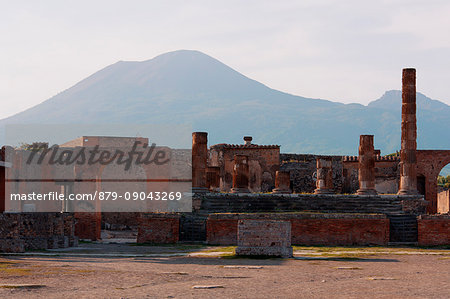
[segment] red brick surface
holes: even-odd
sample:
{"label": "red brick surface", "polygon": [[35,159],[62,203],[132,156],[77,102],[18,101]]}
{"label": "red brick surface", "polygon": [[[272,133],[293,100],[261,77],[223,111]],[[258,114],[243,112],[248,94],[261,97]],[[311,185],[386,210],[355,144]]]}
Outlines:
{"label": "red brick surface", "polygon": [[215,245],[237,245],[237,237],[238,219],[207,219],[207,240],[208,244]]}
{"label": "red brick surface", "polygon": [[426,216],[424,215],[419,217],[418,222],[418,241],[419,245],[423,246],[446,245],[450,245],[450,216],[446,215],[438,216]]}
{"label": "red brick surface", "polygon": [[161,215],[155,214],[144,215],[139,219],[139,227],[138,232],[137,243],[177,243],[179,239],[179,227],[180,223],[179,218],[180,216],[176,214],[165,214]]}
{"label": "red brick surface", "polygon": [[76,224],[75,227],[75,235],[80,239],[84,239],[97,240],[101,238],[101,213],[79,212],[81,213],[75,213]]}
{"label": "red brick surface", "polygon": [[237,245],[237,224],[239,219],[278,219],[289,220],[291,223],[291,240],[292,244],[313,245],[387,245],[389,240],[389,219],[381,215],[366,215],[356,214],[354,215],[334,214],[244,214],[216,214],[210,216],[207,221],[207,240],[208,244],[222,245]]}
{"label": "red brick surface", "polygon": [[295,219],[291,220],[292,226],[292,244],[318,245],[387,245],[389,240],[389,219]]}

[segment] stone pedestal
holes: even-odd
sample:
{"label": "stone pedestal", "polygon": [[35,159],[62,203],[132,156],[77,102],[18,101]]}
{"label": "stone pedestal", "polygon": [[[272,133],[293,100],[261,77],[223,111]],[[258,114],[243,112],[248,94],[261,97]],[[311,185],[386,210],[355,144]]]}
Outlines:
{"label": "stone pedestal", "polygon": [[375,189],[375,163],[374,140],[374,135],[360,135],[359,158],[359,188],[357,191],[357,195],[376,195],[377,193]]}
{"label": "stone pedestal", "polygon": [[400,169],[400,185],[398,195],[413,195],[418,194],[417,189],[417,160],[416,153],[417,145],[416,140],[417,136],[416,117],[416,69],[403,69],[402,88],[402,121],[401,126],[402,132],[401,136]]}
{"label": "stone pedestal", "polygon": [[206,175],[207,163],[207,156],[208,152],[207,147],[207,132],[193,132],[192,135],[192,193],[208,192]]}
{"label": "stone pedestal", "polygon": [[317,173],[316,188],[314,192],[316,194],[332,194],[334,188],[333,184],[332,165],[332,161],[331,157],[320,157],[322,158],[317,158],[316,162],[317,168]]}
{"label": "stone pedestal", "polygon": [[269,220],[249,220],[245,219],[238,222],[238,246],[236,249],[236,255],[257,255],[270,256],[293,257],[293,249],[291,246],[291,224],[289,221]]}
{"label": "stone pedestal", "polygon": [[233,182],[233,186],[230,193],[249,193],[249,188],[248,190],[249,182],[249,172],[248,155],[234,155]]}
{"label": "stone pedestal", "polygon": [[275,188],[272,193],[277,194],[287,194],[291,193],[290,186],[290,172],[286,171],[276,171],[275,182]]}

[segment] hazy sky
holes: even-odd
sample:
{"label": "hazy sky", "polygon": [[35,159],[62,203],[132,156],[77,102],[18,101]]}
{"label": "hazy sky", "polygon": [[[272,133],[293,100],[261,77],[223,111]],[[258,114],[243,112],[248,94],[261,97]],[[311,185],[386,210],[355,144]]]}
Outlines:
{"label": "hazy sky", "polygon": [[410,0],[388,1],[323,1],[319,0],[283,1],[264,0],[252,1],[110,1],[0,1],[0,97],[1,101],[0,118],[6,117],[39,103],[70,87],[82,79],[104,67],[120,60],[146,60],[165,52],[181,49],[195,49],[212,56],[247,76],[278,90],[307,97],[320,98],[347,103],[354,102],[365,104],[380,97],[386,90],[401,88],[401,68],[406,67],[417,67],[417,89],[430,97],[450,104],[450,0],[418,1]]}

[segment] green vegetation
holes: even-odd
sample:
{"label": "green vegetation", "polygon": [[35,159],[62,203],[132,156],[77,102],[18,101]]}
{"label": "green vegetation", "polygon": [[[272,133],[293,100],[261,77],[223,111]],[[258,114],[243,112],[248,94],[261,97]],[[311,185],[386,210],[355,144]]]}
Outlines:
{"label": "green vegetation", "polygon": [[437,182],[438,186],[440,186],[446,188],[450,188],[450,175],[446,175],[448,176],[443,177],[445,176],[438,176]]}

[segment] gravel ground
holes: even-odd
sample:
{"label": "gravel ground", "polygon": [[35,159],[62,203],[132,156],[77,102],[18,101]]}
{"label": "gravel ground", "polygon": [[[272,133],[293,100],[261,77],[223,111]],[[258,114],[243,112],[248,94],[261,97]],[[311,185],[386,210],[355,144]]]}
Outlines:
{"label": "gravel ground", "polygon": [[[366,255],[353,259],[326,258],[318,259],[257,259],[204,257],[133,257],[121,258],[90,256],[77,257],[71,256],[3,256],[0,260],[0,298],[184,298],[376,298],[450,298],[450,255],[429,255],[423,254],[398,254]],[[156,251],[173,252],[169,248],[141,247],[141,251]],[[129,246],[133,252],[138,251],[137,246]],[[115,246],[125,251],[126,247]],[[178,248],[182,251],[187,248]]]}

